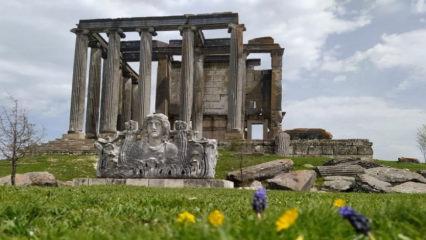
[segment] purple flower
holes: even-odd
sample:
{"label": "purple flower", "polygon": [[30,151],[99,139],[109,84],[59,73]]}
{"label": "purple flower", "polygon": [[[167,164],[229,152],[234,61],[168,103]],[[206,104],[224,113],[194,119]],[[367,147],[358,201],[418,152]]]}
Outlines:
{"label": "purple flower", "polygon": [[358,213],[350,207],[344,206],[339,209],[339,213],[343,218],[347,219],[356,231],[357,233],[361,233],[367,236],[370,230],[370,224],[369,219],[368,219],[364,216]]}
{"label": "purple flower", "polygon": [[260,188],[258,188],[254,194],[253,199],[252,206],[254,211],[258,214],[262,213],[265,209],[267,205],[267,200],[266,189],[262,187]]}

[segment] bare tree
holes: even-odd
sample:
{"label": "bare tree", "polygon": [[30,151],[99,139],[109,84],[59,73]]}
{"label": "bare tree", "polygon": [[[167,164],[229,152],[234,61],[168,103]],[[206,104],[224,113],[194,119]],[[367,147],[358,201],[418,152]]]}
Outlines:
{"label": "bare tree", "polygon": [[421,151],[422,152],[425,163],[426,163],[426,124],[423,125],[418,129],[417,134],[417,140],[418,146]]}
{"label": "bare tree", "polygon": [[28,153],[31,148],[41,141],[41,132],[36,129],[35,125],[29,122],[27,112],[21,107],[16,99],[10,97],[12,105],[9,107],[2,106],[0,113],[0,152],[3,156],[5,158],[11,161],[11,184],[15,186],[15,178],[18,159],[22,158],[26,154]]}

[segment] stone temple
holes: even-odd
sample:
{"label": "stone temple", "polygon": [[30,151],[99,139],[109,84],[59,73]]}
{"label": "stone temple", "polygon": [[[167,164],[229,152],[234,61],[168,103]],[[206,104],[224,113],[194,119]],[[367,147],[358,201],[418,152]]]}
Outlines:
{"label": "stone temple", "polygon": [[[341,140],[314,138],[310,137],[302,139],[291,136],[282,130],[282,122],[284,114],[282,110],[282,69],[284,48],[274,41],[273,37],[262,37],[249,40],[244,39],[245,27],[239,20],[238,13],[225,12],[208,14],[170,16],[80,20],[76,28],[71,30],[76,35],[69,127],[68,133],[61,138],[39,147],[42,152],[94,152],[93,139],[108,137],[125,130],[125,123],[133,120],[143,127],[145,117],[152,112],[166,115],[171,125],[178,120],[187,124],[196,138],[217,139],[219,146],[237,141],[243,141],[247,149],[260,152],[273,152],[288,156],[355,156],[363,158],[372,158],[372,143],[365,139],[345,139]],[[250,54],[270,54],[271,69],[259,70],[255,67],[260,65],[260,59],[249,58]],[[159,31],[180,31],[181,38],[162,42],[154,39]],[[210,30],[227,30],[229,38],[206,38],[204,34]],[[152,74],[156,74],[156,98],[151,97]],[[139,32],[140,40],[126,40],[126,33]],[[254,126],[262,132],[261,141],[253,139]],[[151,72],[153,60],[158,62],[157,73]],[[139,72],[135,72],[131,65],[139,63]],[[151,102],[155,102],[155,109],[150,110]]]}

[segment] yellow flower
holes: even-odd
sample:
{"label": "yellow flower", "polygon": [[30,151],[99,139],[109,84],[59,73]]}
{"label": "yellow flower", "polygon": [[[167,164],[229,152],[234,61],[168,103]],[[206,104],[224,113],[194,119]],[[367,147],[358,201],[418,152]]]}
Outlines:
{"label": "yellow flower", "polygon": [[222,225],[224,221],[224,214],[218,210],[215,210],[209,214],[208,219],[209,223],[215,227],[218,227]]}
{"label": "yellow flower", "polygon": [[183,211],[185,212],[180,213],[177,218],[177,222],[182,223],[195,223],[195,216],[187,211]]}
{"label": "yellow flower", "polygon": [[293,208],[283,213],[281,217],[276,221],[276,231],[279,232],[283,230],[287,229],[293,225],[297,219],[299,214],[297,209],[295,208]]}
{"label": "yellow flower", "polygon": [[334,206],[340,208],[346,205],[346,201],[343,199],[336,199],[333,204]]}
{"label": "yellow flower", "polygon": [[304,240],[304,236],[303,235],[299,235],[296,239],[297,240]]}

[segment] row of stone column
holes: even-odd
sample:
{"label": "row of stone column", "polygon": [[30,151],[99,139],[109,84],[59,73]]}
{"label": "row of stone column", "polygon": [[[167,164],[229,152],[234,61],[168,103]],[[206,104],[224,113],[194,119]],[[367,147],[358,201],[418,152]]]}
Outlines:
{"label": "row of stone column", "polygon": [[[139,29],[140,35],[140,63],[138,85],[132,84],[131,79],[124,77],[120,67],[120,40],[123,33],[118,29],[107,32],[109,40],[106,58],[103,62],[103,71],[101,75],[102,49],[97,45],[91,45],[86,113],[85,131],[87,137],[96,137],[98,128],[101,134],[114,134],[117,130],[117,122],[120,124],[131,119],[137,120],[142,128],[144,117],[150,113],[152,45],[152,37],[156,35],[153,28]],[[179,119],[188,122],[192,121],[194,128],[202,137],[203,113],[204,77],[204,57],[200,49],[196,49],[194,41],[196,30],[195,26],[185,25],[180,28],[182,39],[181,91]],[[244,114],[243,110],[245,69],[246,55],[243,51],[243,37],[244,25],[231,24],[228,29],[231,34],[230,57],[230,64],[228,113],[228,130],[237,130],[241,132],[244,121]],[[76,42],[73,75],[70,117],[69,133],[83,133],[86,86],[87,59],[89,43],[89,31],[74,28],[73,32],[76,34]],[[156,112],[168,113],[170,90],[170,63],[168,55],[159,58],[157,81],[157,91]]]}

